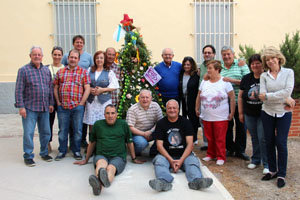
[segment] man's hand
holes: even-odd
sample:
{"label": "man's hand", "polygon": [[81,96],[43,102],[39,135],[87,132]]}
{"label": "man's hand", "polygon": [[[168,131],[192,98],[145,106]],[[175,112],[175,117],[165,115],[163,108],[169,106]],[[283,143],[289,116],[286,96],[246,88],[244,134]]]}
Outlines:
{"label": "man's hand", "polygon": [[19,110],[19,114],[25,119],[26,119],[26,109],[24,108],[20,108]]}
{"label": "man's hand", "polygon": [[239,119],[241,123],[244,123],[244,115],[243,114],[239,114]]}
{"label": "man's hand", "polygon": [[49,113],[52,113],[54,111],[54,107],[53,106],[49,106]]}
{"label": "man's hand", "polygon": [[88,163],[86,160],[79,160],[81,161],[76,161],[72,164],[80,165],[84,165]]}
{"label": "man's hand", "polygon": [[133,163],[138,164],[142,164],[146,162],[146,160],[143,160],[136,159],[132,160]]}
{"label": "man's hand", "polygon": [[233,82],[233,79],[228,77],[224,77],[223,80],[223,81],[228,82]]}
{"label": "man's hand", "polygon": [[244,59],[239,59],[238,66],[241,67],[245,65],[246,65],[246,63]]}
{"label": "man's hand", "polygon": [[178,171],[181,167],[183,163],[183,161],[179,160],[174,160],[175,166],[174,173],[177,173]]}
{"label": "man's hand", "polygon": [[146,141],[150,141],[152,138],[152,132],[150,131],[145,131],[143,136],[148,140]]}

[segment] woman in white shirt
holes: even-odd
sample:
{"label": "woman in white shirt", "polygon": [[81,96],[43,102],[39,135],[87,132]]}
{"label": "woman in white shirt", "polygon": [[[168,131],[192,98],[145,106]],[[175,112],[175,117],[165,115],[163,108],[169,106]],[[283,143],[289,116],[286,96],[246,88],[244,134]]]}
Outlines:
{"label": "woman in white shirt", "polygon": [[83,122],[89,125],[89,131],[91,131],[94,123],[98,120],[105,119],[104,115],[104,111],[106,106],[112,103],[111,92],[119,88],[118,81],[113,71],[109,70],[109,69],[106,65],[106,56],[104,51],[97,51],[94,56],[94,65],[89,69],[89,73],[91,80],[91,91],[87,101],[84,115]]}
{"label": "woman in white shirt", "polygon": [[[292,117],[291,108],[292,110],[296,102],[290,98],[294,85],[294,73],[292,69],[282,67],[285,63],[285,58],[280,51],[273,47],[267,47],[262,54],[262,59],[263,65],[267,68],[267,72],[262,73],[260,80],[260,93],[259,97],[261,101],[263,101],[261,117],[263,124],[266,144],[269,169],[270,172],[263,177],[262,180],[266,181],[277,178],[277,185],[279,189],[285,186],[285,180],[287,164],[287,158],[288,154],[287,147],[287,139]],[[277,150],[277,157],[276,154],[276,148]]]}
{"label": "woman in white shirt", "polygon": [[[196,112],[199,116],[199,109],[201,104],[201,113],[200,117],[203,121],[205,135],[208,141],[208,145],[207,154],[205,158],[202,159],[205,161],[209,161],[216,158],[217,160],[216,165],[223,165],[226,159],[226,134],[228,126],[228,121],[232,119],[234,115],[235,109],[235,97],[233,88],[230,82],[225,82],[220,74],[221,70],[221,61],[212,60],[207,63],[207,73],[209,77],[209,80],[203,80],[200,85],[198,94],[196,102]],[[229,114],[229,102],[230,102],[230,107],[231,109]],[[228,102],[228,97],[230,100]]]}

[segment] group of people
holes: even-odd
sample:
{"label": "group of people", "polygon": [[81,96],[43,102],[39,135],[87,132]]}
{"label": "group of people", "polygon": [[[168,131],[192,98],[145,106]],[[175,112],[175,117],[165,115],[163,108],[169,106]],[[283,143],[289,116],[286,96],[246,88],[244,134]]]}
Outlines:
{"label": "group of people", "polygon": [[[126,146],[127,146],[133,163],[140,164],[144,162],[135,157],[141,155],[151,141],[155,141],[150,150],[150,156],[154,157],[153,162],[156,178],[149,181],[150,187],[157,191],[171,190],[173,178],[170,169],[175,173],[180,169],[185,171],[190,189],[199,190],[210,187],[214,181],[210,178],[204,178],[201,172],[199,159],[193,154],[193,148],[197,141],[198,127],[202,127],[204,145],[200,148],[208,151],[204,161],[217,160],[217,165],[223,165],[227,156],[234,155],[248,161],[250,158],[245,154],[246,142],[246,127],[252,135],[253,153],[248,168],[253,169],[263,161],[265,175],[262,180],[269,180],[278,177],[278,187],[284,187],[285,181],[287,158],[287,137],[291,120],[291,111],[296,103],[290,96],[294,85],[293,71],[284,67],[284,58],[278,50],[269,47],[263,56],[253,55],[249,61],[251,72],[245,62],[234,59],[234,50],[230,47],[223,47],[221,51],[223,61],[213,60],[217,50],[210,44],[203,48],[204,61],[198,69],[193,57],[185,57],[181,63],[173,61],[174,54],[172,49],[166,47],[162,52],[163,61],[154,68],[163,78],[157,83],[166,109],[165,118],[159,104],[153,101],[151,91],[142,89],[138,98],[139,101],[128,109],[126,120],[117,119],[118,94],[120,74],[120,68],[115,62],[116,50],[108,47],[105,51],[97,51],[93,57],[83,49],[85,42],[81,34],[73,37],[73,49],[64,55],[62,47],[54,47],[52,51],[53,64],[42,65],[43,49],[34,45],[30,50],[30,63],[19,69],[16,84],[16,105],[22,118],[24,161],[27,166],[35,166],[33,150],[34,146],[33,141],[34,130],[37,122],[40,138],[40,157],[47,162],[54,160],[50,155],[54,119],[57,112],[59,127],[59,152],[55,158],[57,162],[66,156],[68,149],[68,138],[70,138],[70,147],[77,164],[82,165],[87,163],[90,157],[94,156],[95,175],[89,176],[89,182],[95,195],[99,195],[103,187],[109,187],[115,177],[125,169],[127,155]],[[80,146],[87,146],[86,156],[83,161]],[[233,119],[236,123],[235,140],[233,140]],[[89,130],[89,144],[85,141]],[[278,151],[278,166],[277,163],[275,146]],[[183,116],[179,116],[180,104]],[[269,70],[264,73],[263,65]]]}

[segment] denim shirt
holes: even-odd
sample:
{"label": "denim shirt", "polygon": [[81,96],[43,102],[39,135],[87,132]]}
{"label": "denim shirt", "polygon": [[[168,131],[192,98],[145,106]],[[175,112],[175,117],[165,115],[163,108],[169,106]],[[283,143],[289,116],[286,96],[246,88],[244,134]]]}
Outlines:
{"label": "denim shirt", "polygon": [[[98,86],[102,88],[106,88],[109,84],[109,79],[108,77],[109,71],[105,70],[103,70],[100,75],[97,79],[96,81],[95,76],[95,72],[90,71],[91,85],[92,88],[96,88],[94,87]],[[111,99],[111,93],[103,93],[97,96],[97,97],[100,103],[102,104]],[[90,104],[94,100],[95,96],[91,94],[90,94],[87,100]]]}

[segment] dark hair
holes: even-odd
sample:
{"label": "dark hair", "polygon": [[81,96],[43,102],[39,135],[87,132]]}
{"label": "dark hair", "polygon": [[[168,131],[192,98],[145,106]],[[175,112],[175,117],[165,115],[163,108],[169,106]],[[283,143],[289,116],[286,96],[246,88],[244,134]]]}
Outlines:
{"label": "dark hair", "polygon": [[71,44],[74,44],[77,39],[81,39],[85,45],[85,40],[83,36],[81,35],[77,35],[75,36],[74,36],[72,40],[74,42]]}
{"label": "dark hair", "polygon": [[104,64],[103,66],[104,70],[110,71],[109,70],[109,68],[106,63],[107,63],[106,53],[103,51],[100,50],[96,52],[95,53],[93,58],[94,64],[91,68],[91,72],[93,72],[93,74],[96,70],[98,66],[97,66],[96,62],[96,58],[99,54],[103,54],[104,56]]}
{"label": "dark hair", "polygon": [[260,54],[253,54],[249,59],[248,61],[249,65],[250,66],[252,62],[257,61],[261,62],[262,64],[262,60]]}
{"label": "dark hair", "polygon": [[222,66],[221,61],[217,60],[212,60],[208,61],[206,65],[207,65],[207,66],[212,64],[215,70],[218,70],[219,72],[220,73],[222,69]]}
{"label": "dark hair", "polygon": [[80,58],[80,52],[77,50],[73,49],[69,51],[68,58],[69,58],[71,52],[77,53],[78,55],[79,60]]}
{"label": "dark hair", "polygon": [[114,110],[117,111],[116,106],[112,104],[108,104],[108,106],[107,104],[104,111],[107,111],[105,110],[109,107],[116,109]]}
{"label": "dark hair", "polygon": [[202,50],[202,53],[204,53],[204,49],[207,48],[211,48],[214,54],[216,53],[215,47],[212,45],[205,45]]}
{"label": "dark hair", "polygon": [[61,51],[61,52],[63,56],[63,51],[62,47],[58,46],[54,46],[51,52],[52,55],[56,49],[57,50]]}
{"label": "dark hair", "polygon": [[190,56],[186,56],[186,58],[185,56],[182,62],[182,70],[184,70],[184,68],[183,68],[185,63],[188,61],[190,62],[191,66],[191,70],[190,74],[191,76],[195,75],[193,74],[197,72],[197,68],[195,60],[191,57]]}

